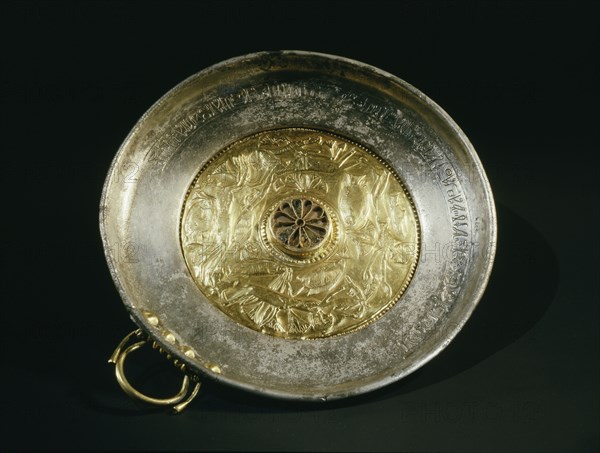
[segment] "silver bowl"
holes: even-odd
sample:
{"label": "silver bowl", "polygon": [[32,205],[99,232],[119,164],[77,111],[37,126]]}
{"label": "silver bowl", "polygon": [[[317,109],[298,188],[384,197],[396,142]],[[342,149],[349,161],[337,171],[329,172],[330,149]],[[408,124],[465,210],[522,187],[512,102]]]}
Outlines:
{"label": "silver bowl", "polygon": [[[301,51],[260,52],[225,61],[193,75],[163,96],[136,124],[115,157],[105,183],[100,208],[100,227],[108,266],[130,316],[144,334],[189,373],[218,380],[246,390],[275,397],[304,400],[330,400],[371,391],[405,377],[435,357],[456,336],[480,300],[492,268],[496,241],[496,216],[490,186],[473,146],[451,118],[424,94],[402,80],[377,68],[341,57]],[[345,202],[340,197],[320,203],[342,239],[332,246],[340,256],[353,256],[352,269],[324,290],[300,285],[304,264],[319,261],[277,242],[272,215],[285,200],[273,198],[259,202],[248,199],[251,187],[259,198],[272,191],[264,181],[237,180],[227,187],[214,160],[247,141],[293,156],[284,165],[301,176],[311,164],[288,167],[321,154],[300,154],[306,143],[346,145],[362,151],[378,176],[387,173],[405,192],[375,188],[346,166]],[[220,216],[204,218],[205,223],[187,217],[193,191],[212,184],[246,191],[236,211],[242,215],[250,205],[258,214],[221,227],[219,238],[247,230],[262,252],[269,249],[278,265],[266,264],[259,279],[256,261],[237,241],[235,247],[222,244],[211,264],[211,275],[203,274],[210,241],[202,249],[203,231],[224,220]],[[400,198],[390,209],[412,210],[413,236],[402,236],[399,217],[370,209],[393,192]],[[365,302],[362,312],[328,302],[334,291],[345,291]],[[348,252],[359,236],[353,212],[360,219],[371,218],[362,249]],[[310,180],[287,199],[307,197],[317,204],[320,192]],[[277,301],[269,300],[257,308],[255,289],[264,284],[277,296],[279,305],[267,314]],[[408,258],[388,258],[403,240],[411,247]],[[279,175],[284,168],[265,160],[256,164]],[[255,299],[242,299],[231,288],[240,288]],[[218,190],[212,202],[229,203]],[[283,279],[287,258],[294,273]],[[327,161],[315,171],[331,171]],[[380,239],[383,230],[396,239]],[[335,233],[323,230],[323,241]],[[292,319],[302,307],[308,313]],[[292,305],[302,298],[303,306]]]}

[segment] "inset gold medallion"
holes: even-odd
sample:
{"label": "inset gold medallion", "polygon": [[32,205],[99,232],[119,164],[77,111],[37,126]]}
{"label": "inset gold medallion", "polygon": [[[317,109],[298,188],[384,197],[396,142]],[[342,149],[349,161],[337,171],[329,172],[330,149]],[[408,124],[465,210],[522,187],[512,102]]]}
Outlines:
{"label": "inset gold medallion", "polygon": [[393,170],[380,159],[356,143],[327,132],[307,129],[289,128],[259,133],[236,142],[217,155],[200,170],[189,190],[183,205],[180,230],[181,245],[185,261],[197,285],[210,302],[238,323],[264,333],[290,339],[320,338],[350,332],[373,322],[394,305],[408,286],[417,264],[420,238],[418,219],[410,196]]}

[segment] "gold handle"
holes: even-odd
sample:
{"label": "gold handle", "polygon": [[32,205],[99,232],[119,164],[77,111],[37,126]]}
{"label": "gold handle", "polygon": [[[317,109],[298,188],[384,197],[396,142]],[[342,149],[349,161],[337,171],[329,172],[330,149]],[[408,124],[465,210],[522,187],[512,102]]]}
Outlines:
{"label": "gold handle", "polygon": [[126,336],[117,347],[107,362],[115,364],[115,375],[118,383],[125,393],[131,397],[149,404],[164,406],[173,406],[173,410],[177,413],[181,412],[196,396],[201,386],[201,382],[196,382],[194,388],[186,400],[184,400],[189,390],[189,377],[185,373],[180,391],[172,397],[168,398],[158,398],[150,397],[136,390],[129,382],[125,376],[124,369],[125,358],[132,352],[138,349],[147,343],[147,339],[143,339],[125,348],[125,346],[133,337],[142,338],[142,333],[141,329],[137,329]]}

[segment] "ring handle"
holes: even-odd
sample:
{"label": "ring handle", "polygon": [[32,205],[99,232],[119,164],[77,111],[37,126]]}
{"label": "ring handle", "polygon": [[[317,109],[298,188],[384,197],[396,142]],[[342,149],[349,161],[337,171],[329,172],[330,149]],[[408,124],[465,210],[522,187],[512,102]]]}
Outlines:
{"label": "ring handle", "polygon": [[125,346],[133,336],[140,338],[142,334],[141,329],[137,329],[126,336],[117,347],[109,359],[109,363],[114,363],[116,380],[125,393],[131,397],[149,404],[163,406],[173,406],[173,410],[177,413],[181,412],[195,398],[202,384],[198,381],[187,399],[183,401],[189,390],[189,377],[185,373],[182,384],[178,393],[172,397],[168,398],[156,398],[145,395],[133,387],[125,376],[124,367],[125,360],[129,354],[140,348],[148,342],[147,339],[143,339],[125,348]]}

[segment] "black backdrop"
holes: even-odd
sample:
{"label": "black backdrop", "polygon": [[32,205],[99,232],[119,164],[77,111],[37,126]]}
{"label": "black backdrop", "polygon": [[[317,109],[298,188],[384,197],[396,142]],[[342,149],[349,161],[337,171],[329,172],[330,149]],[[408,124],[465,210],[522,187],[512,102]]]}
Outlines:
{"label": "black backdrop", "polygon": [[[106,450],[111,449],[445,451],[582,451],[599,449],[598,332],[598,144],[598,3],[502,2],[222,2],[183,3],[113,2],[1,3],[2,99],[3,267],[0,449]],[[132,328],[105,264],[98,228],[98,207],[103,181],[116,150],[140,115],[168,89],[198,70],[225,59],[257,50],[304,49],[346,56],[390,71],[422,90],[448,111],[471,139],[488,173],[498,207],[499,247],[495,268],[486,295],[464,330],[440,356],[405,380],[362,397],[321,405],[276,401],[208,382],[196,402],[179,417],[141,406],[121,394],[106,360],[119,339]],[[146,366],[131,364],[131,375],[148,391],[169,392],[178,386],[174,372],[148,351]]]}

